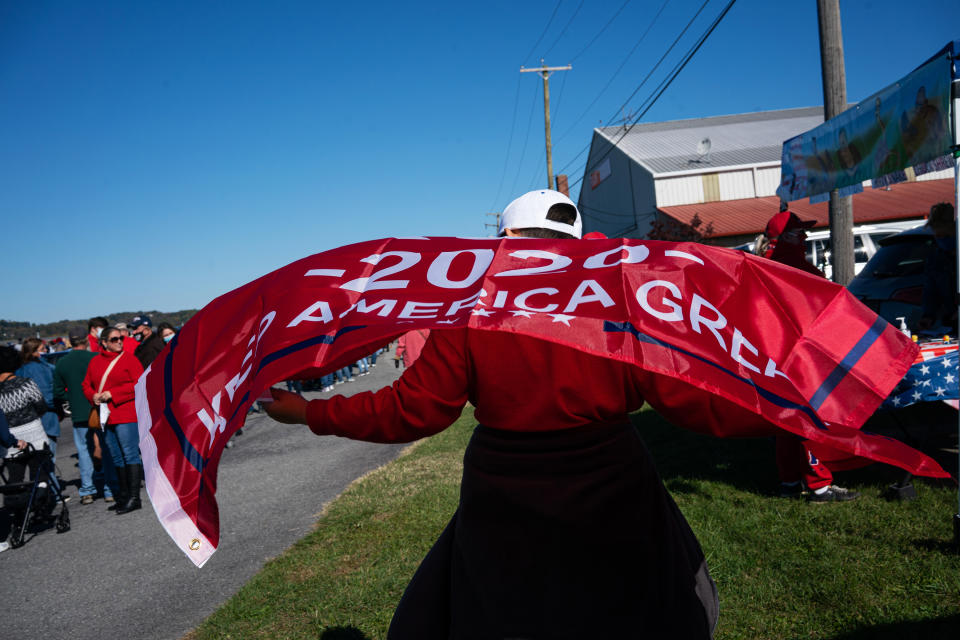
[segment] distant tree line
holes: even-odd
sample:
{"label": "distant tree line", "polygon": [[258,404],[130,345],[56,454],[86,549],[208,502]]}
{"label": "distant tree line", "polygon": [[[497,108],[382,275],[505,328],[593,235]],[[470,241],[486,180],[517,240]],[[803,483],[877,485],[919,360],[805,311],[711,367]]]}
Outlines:
{"label": "distant tree line", "polygon": [[[0,319],[0,343],[4,343],[21,340],[28,337],[38,337],[45,338],[66,337],[72,334],[83,335],[87,334],[87,323],[89,318],[77,320],[63,320],[50,323],[38,324]],[[135,316],[142,315],[148,316],[154,326],[162,322],[167,322],[178,328],[187,322],[198,310],[190,309],[171,312],[150,311],[122,312],[110,314],[105,316],[111,325],[120,322],[129,323]]]}

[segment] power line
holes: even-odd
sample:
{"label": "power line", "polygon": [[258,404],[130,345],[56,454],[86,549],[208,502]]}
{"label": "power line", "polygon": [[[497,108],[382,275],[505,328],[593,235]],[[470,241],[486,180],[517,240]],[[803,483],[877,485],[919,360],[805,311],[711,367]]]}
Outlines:
{"label": "power line", "polygon": [[[611,152],[649,110],[663,94],[702,46],[732,7],[737,0],[731,0],[695,43],[693,47],[688,51],[671,73],[659,86],[659,91],[649,99],[649,103],[634,120],[612,144],[593,165],[595,167]],[[581,182],[584,176],[582,176],[570,186],[572,187]],[[589,170],[585,169],[584,174]]]}
{"label": "power line", "polygon": [[[625,107],[658,68],[683,36],[688,30],[706,7],[710,0],[706,0],[687,24],[665,53],[647,75],[641,83],[631,94],[617,112],[619,113]],[[607,121],[608,125],[616,115],[615,115]]]}
{"label": "power line", "polygon": [[[642,88],[657,70],[666,58],[672,51],[702,12],[710,0],[706,0],[700,8],[694,15],[680,33],[674,40],[665,52],[650,71],[646,75],[636,89],[632,92],[630,96],[619,109],[618,113],[622,111],[627,105],[640,88]],[[590,148],[590,143],[588,143],[585,148],[580,151],[570,162],[559,171],[563,172],[568,166],[574,162]],[[607,120],[607,126],[612,121],[615,116],[614,116]],[[596,101],[596,98],[591,104],[591,108]],[[665,6],[661,8],[661,12]],[[583,115],[578,121],[582,119]],[[570,129],[566,132],[569,133]],[[652,27],[652,22],[650,26]]]}
{"label": "power line", "polygon": [[570,25],[578,14],[584,3],[584,0],[581,0],[577,7],[557,37],[551,45],[541,56],[545,59],[561,39],[566,32]]}
{"label": "power line", "polygon": [[491,210],[495,208],[496,204],[500,196],[508,167],[516,121],[517,112],[519,101],[520,88],[521,84],[519,75],[517,81],[517,87],[515,93],[515,100],[513,109],[513,113],[507,151],[503,170],[494,201],[490,208]]}
{"label": "power line", "polygon": [[[597,33],[584,48],[579,51],[571,60],[571,62],[585,53],[599,38],[614,21],[632,0],[625,0],[625,1],[610,18],[607,22]],[[537,45],[543,37],[549,27],[550,22],[552,22],[554,16],[559,8],[559,2],[557,6],[554,10],[554,14],[551,17],[544,31],[532,49],[531,53],[535,50]],[[582,6],[583,2],[581,1],[574,13],[561,32],[561,36],[563,35]],[[560,96],[562,99],[563,91],[565,84],[565,77],[561,87]],[[558,140],[566,136],[573,128],[572,126],[568,131],[563,134]],[[586,113],[580,116],[574,124],[574,126],[581,120]],[[560,39],[560,36],[557,39],[548,51],[552,49]],[[574,159],[582,155],[583,151],[581,151]],[[533,184],[536,177],[531,180],[531,184]],[[559,98],[558,100],[558,111],[559,109]],[[589,144],[586,148],[589,149]],[[537,174],[540,172],[537,169]],[[498,198],[499,196],[499,189],[498,191]],[[529,57],[529,53],[527,57]]]}
{"label": "power line", "polygon": [[556,139],[559,141],[573,131],[580,122],[587,114],[611,85],[617,76],[632,56],[648,34],[666,7],[670,2],[670,0],[666,0],[663,4],[639,39],[628,53],[601,90],[597,94],[593,100],[583,112],[565,132]]}
{"label": "power line", "polygon": [[567,168],[574,164],[576,160],[591,148],[592,140],[576,154],[565,166],[558,170],[559,173],[563,173],[566,172]]}
{"label": "power line", "polygon": [[562,78],[560,89],[556,103],[556,106],[554,110],[554,118],[558,117],[559,113],[560,106],[562,99],[564,93],[565,83],[567,76],[563,75]]}
{"label": "power line", "polygon": [[571,63],[578,58],[590,48],[605,31],[610,26],[623,10],[632,0],[626,0],[608,21],[593,38],[582,50],[570,59]]}
{"label": "power line", "polygon": [[495,216],[496,222],[494,223],[485,223],[484,226],[486,229],[491,227],[499,231],[499,227],[502,214],[501,212],[495,212],[493,213],[487,213],[486,216]]}
{"label": "power line", "polygon": [[[515,94],[515,102],[507,153],[504,164],[504,168],[495,198],[494,197],[494,204],[489,208],[494,209],[502,191],[503,184],[508,167],[516,121],[516,115],[519,102],[520,84],[520,79],[518,76],[517,88]],[[531,56],[546,34],[556,15],[562,3],[562,0],[558,0],[552,14],[540,36],[534,44],[529,53],[522,59],[525,61]],[[525,153],[526,143],[529,137],[530,123],[533,120],[528,119],[527,132],[524,145],[524,151],[521,155],[520,166],[522,164]],[[572,16],[563,30],[565,32],[567,28],[572,21]],[[579,5],[577,9],[574,13],[574,17],[579,10]],[[516,175],[514,181],[514,187],[516,183]],[[513,187],[511,187],[511,194],[513,191]],[[532,117],[532,107],[531,108],[531,119]]]}
{"label": "power line", "polygon": [[604,221],[611,221],[615,219],[621,219],[628,216],[630,214],[611,212],[589,206],[581,206],[579,208],[582,215],[586,217],[590,217]]}
{"label": "power line", "polygon": [[556,15],[558,10],[562,4],[562,0],[558,0],[557,4],[543,31],[527,55],[522,58],[523,62],[526,62],[534,52],[546,34]]}
{"label": "power line", "polygon": [[534,84],[534,90],[531,105],[530,113],[528,118],[527,131],[525,138],[520,160],[518,164],[517,172],[514,175],[514,180],[511,186],[510,193],[515,193],[516,182],[524,159],[531,128],[531,124],[535,106],[536,106],[536,87]]}

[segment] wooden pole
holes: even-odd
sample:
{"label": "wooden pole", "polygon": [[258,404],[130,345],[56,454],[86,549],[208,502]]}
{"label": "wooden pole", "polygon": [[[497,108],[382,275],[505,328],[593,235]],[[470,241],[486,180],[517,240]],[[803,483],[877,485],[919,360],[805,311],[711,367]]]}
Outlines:
{"label": "wooden pole", "polygon": [[[839,0],[817,0],[825,120],[832,118],[846,110],[847,102]],[[853,212],[851,197],[840,197],[835,188],[830,194],[829,211],[829,222],[830,226],[832,277],[835,282],[845,285],[855,276],[854,266]]]}
{"label": "wooden pole", "polygon": [[543,82],[544,97],[545,125],[546,158],[547,166],[547,189],[553,189],[552,158],[551,131],[549,109],[549,86],[548,81],[549,75],[553,72],[573,69],[570,65],[563,67],[547,67],[541,58],[541,67],[533,69],[520,68],[520,72],[537,72],[542,76]]}
{"label": "wooden pole", "polygon": [[552,160],[551,137],[549,107],[549,93],[548,72],[542,71],[544,97],[545,125],[546,158],[547,168],[547,189],[553,188]]}

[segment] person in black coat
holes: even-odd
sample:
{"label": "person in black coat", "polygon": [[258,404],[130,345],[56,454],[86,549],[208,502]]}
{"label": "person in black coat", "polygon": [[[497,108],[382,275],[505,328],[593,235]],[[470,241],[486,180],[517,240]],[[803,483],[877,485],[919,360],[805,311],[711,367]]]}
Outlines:
{"label": "person in black coat", "polygon": [[136,316],[128,325],[134,328],[133,336],[140,343],[135,349],[134,354],[141,363],[145,370],[148,367],[164,348],[165,344],[160,335],[154,332],[152,322],[148,316]]}

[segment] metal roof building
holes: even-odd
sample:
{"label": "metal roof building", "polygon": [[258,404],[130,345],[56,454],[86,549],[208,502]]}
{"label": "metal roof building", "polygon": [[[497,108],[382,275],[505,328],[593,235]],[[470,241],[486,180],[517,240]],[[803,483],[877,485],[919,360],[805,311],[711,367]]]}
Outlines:
{"label": "metal roof building", "polygon": [[[688,224],[695,213],[705,224],[713,223],[713,235],[721,244],[736,244],[744,236],[760,233],[768,219],[779,210],[775,191],[780,182],[780,162],[783,141],[823,123],[822,107],[809,107],[783,110],[595,129],[578,202],[584,221],[584,231],[599,231],[611,237],[646,237],[654,220],[668,218]],[[892,201],[892,210],[885,212],[883,219],[916,217],[913,208],[898,216]],[[860,212],[854,205],[855,222],[859,223],[868,211]],[[938,173],[922,176],[921,181],[947,177]],[[871,199],[883,200],[878,192]],[[742,209],[746,215],[736,215]]]}

